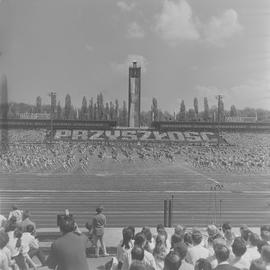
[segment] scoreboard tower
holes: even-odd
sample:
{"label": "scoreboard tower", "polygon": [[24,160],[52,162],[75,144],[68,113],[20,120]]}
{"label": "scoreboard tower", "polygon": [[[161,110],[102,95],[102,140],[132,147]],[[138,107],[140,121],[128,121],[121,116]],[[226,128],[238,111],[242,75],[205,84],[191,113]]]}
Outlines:
{"label": "scoreboard tower", "polygon": [[133,62],[132,64],[133,65],[129,67],[129,89],[128,110],[128,126],[131,127],[140,127],[140,111],[141,101],[140,102],[141,95],[141,67],[137,67],[137,62]]}

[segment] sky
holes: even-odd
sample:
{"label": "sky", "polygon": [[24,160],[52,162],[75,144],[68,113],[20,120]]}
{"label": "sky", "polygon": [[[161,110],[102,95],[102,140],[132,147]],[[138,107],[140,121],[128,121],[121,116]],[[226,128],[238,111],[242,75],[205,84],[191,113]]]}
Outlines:
{"label": "sky", "polygon": [[70,94],[73,105],[80,108],[83,96],[88,100],[102,91],[105,100],[128,100],[128,66],[133,61],[138,61],[142,68],[141,89],[142,110],[150,109],[153,97],[157,98],[159,107],[172,113],[179,110],[181,100],[184,100],[187,108],[193,107],[193,100],[196,96],[199,101],[199,110],[203,110],[203,97],[207,96],[210,106],[217,104],[216,95],[222,94],[226,110],[233,104],[239,109],[247,107],[270,109],[270,0],[120,0],[0,0],[0,73],[8,76],[9,101],[24,102],[35,105],[36,96],[41,96],[43,104],[50,103],[49,92],[54,91],[63,106],[65,94]]}

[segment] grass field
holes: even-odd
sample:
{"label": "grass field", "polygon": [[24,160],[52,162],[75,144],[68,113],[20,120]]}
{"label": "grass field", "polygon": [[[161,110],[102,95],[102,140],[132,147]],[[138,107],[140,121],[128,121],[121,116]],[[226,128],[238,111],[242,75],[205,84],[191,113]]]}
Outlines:
{"label": "grass field", "polygon": [[[269,223],[270,217],[270,186],[269,175],[238,175],[213,173],[196,171],[183,162],[169,163],[150,163],[144,162],[127,165],[100,162],[94,165],[91,174],[86,176],[81,174],[72,175],[18,174],[0,174],[1,213],[7,216],[12,203],[17,203],[21,208],[31,210],[33,218],[39,228],[56,227],[56,214],[60,213],[67,208],[74,214],[79,225],[83,226],[86,221],[90,220],[98,204],[103,204],[108,218],[108,227],[120,227],[127,225],[141,226],[145,225],[152,226],[163,222],[163,201],[174,195],[174,201],[173,224],[178,223],[190,226],[203,226],[214,221],[219,224],[224,221],[231,221],[233,225],[247,224],[251,226],[258,226],[265,223]],[[220,192],[211,191],[214,181],[220,182],[223,186]]]}

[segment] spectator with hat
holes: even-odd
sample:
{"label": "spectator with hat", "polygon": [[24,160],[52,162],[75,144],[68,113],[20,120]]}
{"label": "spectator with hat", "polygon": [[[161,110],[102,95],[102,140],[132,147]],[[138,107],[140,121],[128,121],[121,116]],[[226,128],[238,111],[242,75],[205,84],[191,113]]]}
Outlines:
{"label": "spectator with hat", "polygon": [[192,234],[192,248],[191,246],[188,250],[186,261],[190,263],[194,265],[195,265],[196,261],[201,258],[208,258],[210,254],[209,252],[210,251],[201,245],[203,237],[201,232],[197,229],[193,229]]}
{"label": "spectator with hat", "polygon": [[104,230],[106,223],[106,217],[103,213],[104,207],[101,205],[96,208],[96,214],[93,219],[92,223],[93,237],[92,242],[93,240],[93,244],[95,247],[95,257],[99,257],[99,250],[98,241],[100,242],[103,252],[104,256],[108,256],[109,255],[106,250],[106,248],[103,237],[104,237]]}

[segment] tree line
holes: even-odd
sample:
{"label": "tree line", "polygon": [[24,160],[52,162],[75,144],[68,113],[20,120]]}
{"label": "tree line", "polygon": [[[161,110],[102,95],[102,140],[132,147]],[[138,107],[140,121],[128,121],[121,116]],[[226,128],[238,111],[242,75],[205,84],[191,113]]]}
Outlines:
{"label": "tree line", "polygon": [[[118,99],[111,101],[105,101],[102,93],[98,93],[95,99],[92,97],[87,102],[87,98],[84,95],[80,108],[76,108],[72,105],[71,96],[67,93],[63,107],[60,101],[54,106],[42,104],[42,100],[40,96],[37,97],[35,105],[29,105],[22,103],[12,103],[9,107],[9,117],[14,118],[20,113],[30,112],[31,113],[52,113],[54,119],[73,120],[115,120],[119,126],[126,126],[128,122],[128,113],[127,102],[124,100],[120,106]],[[208,98],[204,96],[203,103],[203,109],[199,108],[198,98],[196,96],[193,100],[193,108],[187,108],[184,100],[181,100],[178,111],[172,114],[166,111],[164,111],[158,106],[158,102],[156,98],[153,98],[151,106],[148,111],[141,111],[141,126],[150,126],[152,121],[217,121],[219,115],[219,121],[225,121],[225,117],[229,116],[233,117],[238,116],[257,116],[258,120],[263,120],[270,119],[270,111],[259,109],[246,108],[242,110],[238,110],[233,104],[227,112],[224,108],[224,103],[221,98],[216,105],[209,107]]]}

